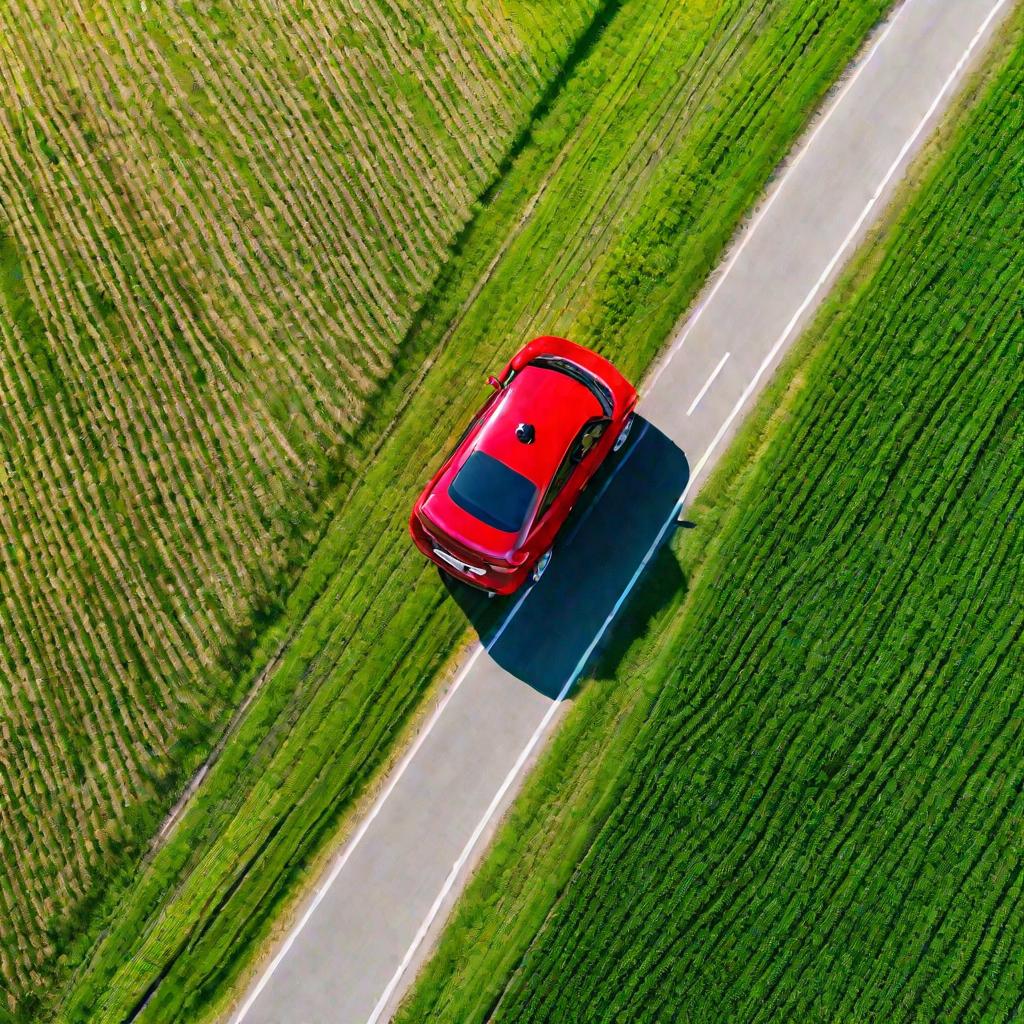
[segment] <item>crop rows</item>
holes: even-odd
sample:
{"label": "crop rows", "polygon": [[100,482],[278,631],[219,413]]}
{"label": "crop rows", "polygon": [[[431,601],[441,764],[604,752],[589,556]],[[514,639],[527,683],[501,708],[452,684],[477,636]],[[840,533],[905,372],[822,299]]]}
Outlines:
{"label": "crop rows", "polygon": [[385,0],[281,5],[258,1],[230,11],[211,4],[49,4],[20,0],[0,6],[0,485],[0,988],[12,1009],[45,984],[44,965],[78,932],[106,877],[146,840],[158,813],[237,690],[237,657],[268,612],[284,573],[312,541],[319,503],[345,464],[346,441],[361,422],[451,245],[591,11],[590,1],[565,5],[554,23],[511,4],[515,21],[486,5]]}
{"label": "crop rows", "polygon": [[480,397],[479,382],[530,334],[561,329],[604,350],[636,375],[650,360],[772,170],[885,5],[877,0],[753,3],[734,1],[710,6],[628,2],[614,10],[592,48],[584,54],[470,233],[449,271],[443,295],[403,354],[398,392],[385,395],[385,415],[405,404],[383,439],[375,428],[364,432],[365,467],[300,586],[319,597],[177,831],[132,892],[67,1003],[68,1020],[122,1020],[150,993],[139,1021],[195,1020],[222,995],[320,850],[383,762],[441,666],[465,631],[465,616],[406,538],[407,509],[424,477]]}
{"label": "crop rows", "polygon": [[506,1022],[594,1020],[958,1021],[1015,1019],[1022,1011],[1024,918],[1024,346],[1024,270],[1017,253],[1024,212],[1024,51],[1018,46],[876,256],[850,304],[827,329],[795,405],[757,465],[746,501],[731,521],[672,637],[669,673],[644,682],[662,694],[618,771],[621,789],[609,816],[515,973],[493,1016]]}

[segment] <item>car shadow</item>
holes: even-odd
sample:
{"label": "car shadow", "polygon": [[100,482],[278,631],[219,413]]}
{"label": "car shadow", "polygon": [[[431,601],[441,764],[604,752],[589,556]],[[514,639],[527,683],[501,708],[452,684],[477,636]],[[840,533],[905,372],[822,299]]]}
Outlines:
{"label": "car shadow", "polygon": [[[685,581],[673,554],[663,546],[675,527],[673,512],[689,478],[689,464],[683,452],[663,433],[646,420],[638,419],[628,446],[608,459],[591,483],[557,539],[549,568],[517,609],[518,596],[492,599],[442,573],[446,588],[483,639],[491,658],[511,675],[552,699],[592,661],[599,647],[595,640],[604,630],[602,668],[605,674],[662,606]],[[605,622],[618,616],[620,600],[636,575],[628,614],[622,621],[624,628],[606,631]],[[653,575],[657,585],[647,586]]]}

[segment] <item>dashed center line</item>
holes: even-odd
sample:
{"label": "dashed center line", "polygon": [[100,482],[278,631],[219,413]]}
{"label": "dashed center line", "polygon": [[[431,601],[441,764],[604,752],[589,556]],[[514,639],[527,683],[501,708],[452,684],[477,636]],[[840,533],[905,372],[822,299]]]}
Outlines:
{"label": "dashed center line", "polygon": [[712,385],[724,366],[730,355],[727,351],[718,363],[705,383],[696,396],[687,410],[686,415],[691,416]]}

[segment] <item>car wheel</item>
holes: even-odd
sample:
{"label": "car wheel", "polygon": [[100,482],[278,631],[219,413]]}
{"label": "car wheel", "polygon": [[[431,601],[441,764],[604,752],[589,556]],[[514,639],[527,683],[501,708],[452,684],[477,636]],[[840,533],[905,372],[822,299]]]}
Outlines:
{"label": "car wheel", "polygon": [[613,448],[613,452],[618,452],[626,443],[629,437],[633,423],[635,418],[635,414],[630,414],[614,443]]}
{"label": "car wheel", "polygon": [[550,563],[552,556],[552,551],[550,549],[538,558],[533,568],[531,575],[534,582],[539,581]]}

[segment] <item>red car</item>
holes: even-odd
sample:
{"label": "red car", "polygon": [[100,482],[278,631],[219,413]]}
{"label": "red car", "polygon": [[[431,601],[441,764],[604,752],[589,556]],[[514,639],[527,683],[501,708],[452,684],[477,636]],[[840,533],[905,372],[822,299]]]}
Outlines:
{"label": "red car", "polygon": [[409,529],[418,548],[453,577],[493,594],[511,594],[528,579],[539,579],[549,563],[554,539],[580,494],[606,457],[625,443],[631,426],[638,393],[604,357],[564,339],[542,336],[528,343],[497,376],[487,380],[495,390],[475,416],[456,446],[414,504]]}

